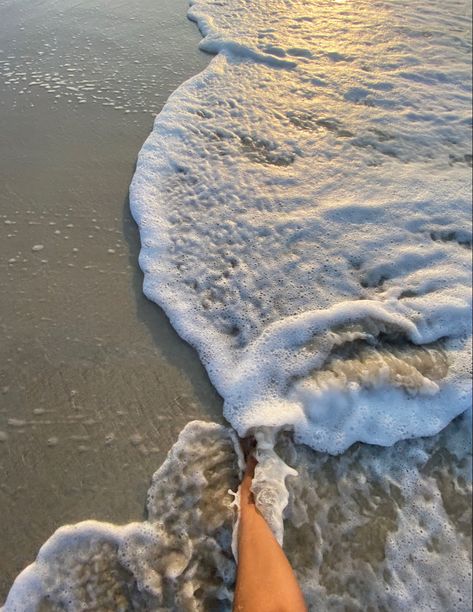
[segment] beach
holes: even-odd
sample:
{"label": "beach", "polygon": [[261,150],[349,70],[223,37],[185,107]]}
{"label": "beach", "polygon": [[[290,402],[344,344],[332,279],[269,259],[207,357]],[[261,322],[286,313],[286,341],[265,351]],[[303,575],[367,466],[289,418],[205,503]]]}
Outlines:
{"label": "beach", "polygon": [[242,468],[238,435],[256,437],[255,503],[290,561],[309,610],[468,611],[471,607],[471,132],[470,9],[464,0],[379,0],[309,0],[196,0],[189,3],[185,0],[67,1],[0,0],[0,288],[0,464],[3,476],[0,492],[0,596],[6,611],[56,609],[231,611],[237,566],[235,544],[238,531],[234,499]]}
{"label": "beach", "polygon": [[[138,266],[139,237],[128,207],[128,189],[139,150],[165,100],[182,81],[205,67],[209,57],[198,51],[199,32],[185,17],[187,2],[149,2],[62,3],[60,15],[52,3],[0,2],[0,86],[1,280],[0,463],[3,469],[0,496],[1,531],[0,600],[4,599],[16,574],[34,559],[40,546],[59,525],[87,518],[124,522],[142,518],[148,482],[184,425],[193,418],[222,420],[221,402],[193,350],[179,338],[160,309],[146,300],[141,290],[142,276]],[[57,72],[62,85],[51,91],[44,87]],[[108,93],[98,93],[107,78]]]}

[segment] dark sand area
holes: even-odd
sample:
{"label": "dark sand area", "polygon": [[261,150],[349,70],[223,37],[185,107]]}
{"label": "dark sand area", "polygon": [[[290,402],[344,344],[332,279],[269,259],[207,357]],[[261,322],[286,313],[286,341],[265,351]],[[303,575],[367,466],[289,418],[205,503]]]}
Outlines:
{"label": "dark sand area", "polygon": [[54,0],[39,4],[29,0],[0,0],[0,317],[2,340],[0,347],[0,464],[2,472],[0,495],[0,600],[4,599],[16,574],[35,558],[39,546],[61,525],[89,518],[119,522],[142,518],[149,481],[183,426],[193,418],[221,420],[221,400],[212,387],[194,351],[177,336],[162,311],[142,297],[142,275],[138,267],[139,234],[129,212],[127,194],[137,154],[165,100],[180,83],[204,68],[210,58],[197,50],[199,32],[185,17],[187,0],[61,1],[60,10]]}

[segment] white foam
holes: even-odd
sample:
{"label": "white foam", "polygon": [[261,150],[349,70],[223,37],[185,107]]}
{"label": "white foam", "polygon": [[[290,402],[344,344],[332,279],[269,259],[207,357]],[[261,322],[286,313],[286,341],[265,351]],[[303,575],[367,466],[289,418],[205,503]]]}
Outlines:
{"label": "white foam", "polygon": [[[286,433],[279,438],[275,454],[273,431],[257,432],[259,464],[254,483],[256,498],[274,529],[279,523],[278,511],[285,514],[284,546],[309,605],[324,609],[374,609],[435,611],[471,609],[471,414],[456,421],[437,437],[400,443],[385,450],[364,445],[336,457],[314,452],[294,442]],[[45,609],[74,611],[80,609],[190,611],[231,610],[235,568],[231,552],[233,510],[229,489],[235,490],[242,472],[233,431],[212,423],[192,422],[183,431],[164,464],[155,474],[148,495],[148,516],[145,522],[119,526],[90,521],[60,528],[41,549],[35,562],[17,577],[5,603],[4,612],[27,612]]]}
{"label": "white foam", "polygon": [[67,610],[71,612],[82,609],[111,610],[213,610],[219,601],[223,609],[229,609],[235,566],[230,550],[233,514],[228,488],[237,489],[239,473],[234,434],[226,428],[212,423],[192,422],[183,430],[165,462],[155,474],[148,495],[148,521],[121,526],[91,520],[60,528],[42,547],[35,561],[18,576],[3,608],[4,612],[32,612],[42,609]]}
{"label": "white foam", "polygon": [[[298,439],[318,450],[339,453],[358,440],[387,446],[402,438],[434,434],[471,404],[469,377],[471,323],[470,202],[470,81],[467,6],[462,0],[454,5],[431,1],[341,4],[294,1],[289,5],[271,0],[250,4],[243,0],[220,3],[197,0],[189,13],[204,34],[202,48],[219,54],[204,72],[180,87],[166,104],[141,152],[130,192],[132,211],[140,227],[142,246],[140,258],[146,295],[164,307],[177,331],[197,349],[216,387],[225,400],[225,415],[241,435],[255,427],[294,427]],[[425,380],[415,397],[386,378],[376,385],[354,384],[335,390],[321,388],[310,372],[322,367],[336,344],[332,334],[344,335],[356,323],[365,342],[379,342],[389,332],[416,346],[440,340],[451,364],[443,380]]]}
{"label": "white foam", "polygon": [[284,531],[284,515],[289,499],[289,494],[286,481],[288,476],[297,477],[297,471],[286,464],[277,454],[274,449],[276,438],[274,430],[270,428],[261,428],[255,434],[257,445],[256,455],[258,462],[256,466],[251,488],[254,495],[256,506],[265,518],[267,522],[281,546],[283,545]]}
{"label": "white foam", "polygon": [[471,564],[471,410],[469,416],[460,418],[438,436],[421,440],[401,442],[385,450],[364,445],[335,458],[313,452],[288,440],[279,445],[278,450],[284,460],[298,468],[299,477],[288,481],[290,500],[285,527],[285,544],[291,563],[296,569],[307,601],[323,609],[373,609],[435,611],[450,610],[469,611],[472,598]]}

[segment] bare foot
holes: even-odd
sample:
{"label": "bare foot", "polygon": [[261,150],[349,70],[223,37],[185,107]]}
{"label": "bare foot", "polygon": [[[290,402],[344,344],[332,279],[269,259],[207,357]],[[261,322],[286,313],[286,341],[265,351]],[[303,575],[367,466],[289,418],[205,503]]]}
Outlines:
{"label": "bare foot", "polygon": [[248,437],[240,439],[240,443],[241,447],[244,457],[246,465],[245,474],[246,480],[250,479],[250,482],[254,476],[254,472],[257,461],[254,455],[254,451],[256,447],[256,439],[252,436],[248,436]]}
{"label": "bare foot", "polygon": [[240,444],[244,457],[246,462],[248,458],[253,452],[256,447],[256,439],[251,435],[244,438],[240,438]]}

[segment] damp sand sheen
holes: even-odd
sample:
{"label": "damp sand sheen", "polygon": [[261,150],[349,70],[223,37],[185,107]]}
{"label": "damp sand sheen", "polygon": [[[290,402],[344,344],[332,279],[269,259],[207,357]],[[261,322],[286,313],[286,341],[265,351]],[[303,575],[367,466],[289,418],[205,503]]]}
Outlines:
{"label": "damp sand sheen", "polygon": [[470,133],[471,79],[469,66],[471,9],[465,1],[392,2],[197,0],[188,12],[203,34],[201,48],[216,55],[202,73],[183,84],[168,100],[140,154],[130,191],[131,209],[140,229],[144,293],[165,310],[177,332],[195,348],[222,398],[228,426],[201,422],[189,422],[154,477],[148,493],[146,521],[120,526],[89,521],[59,529],[42,547],[35,562],[17,577],[5,604],[4,610],[230,610],[236,569],[232,547],[236,507],[234,495],[242,469],[236,435],[256,434],[259,462],[253,484],[257,502],[288,554],[311,610],[471,610],[471,318]]}

